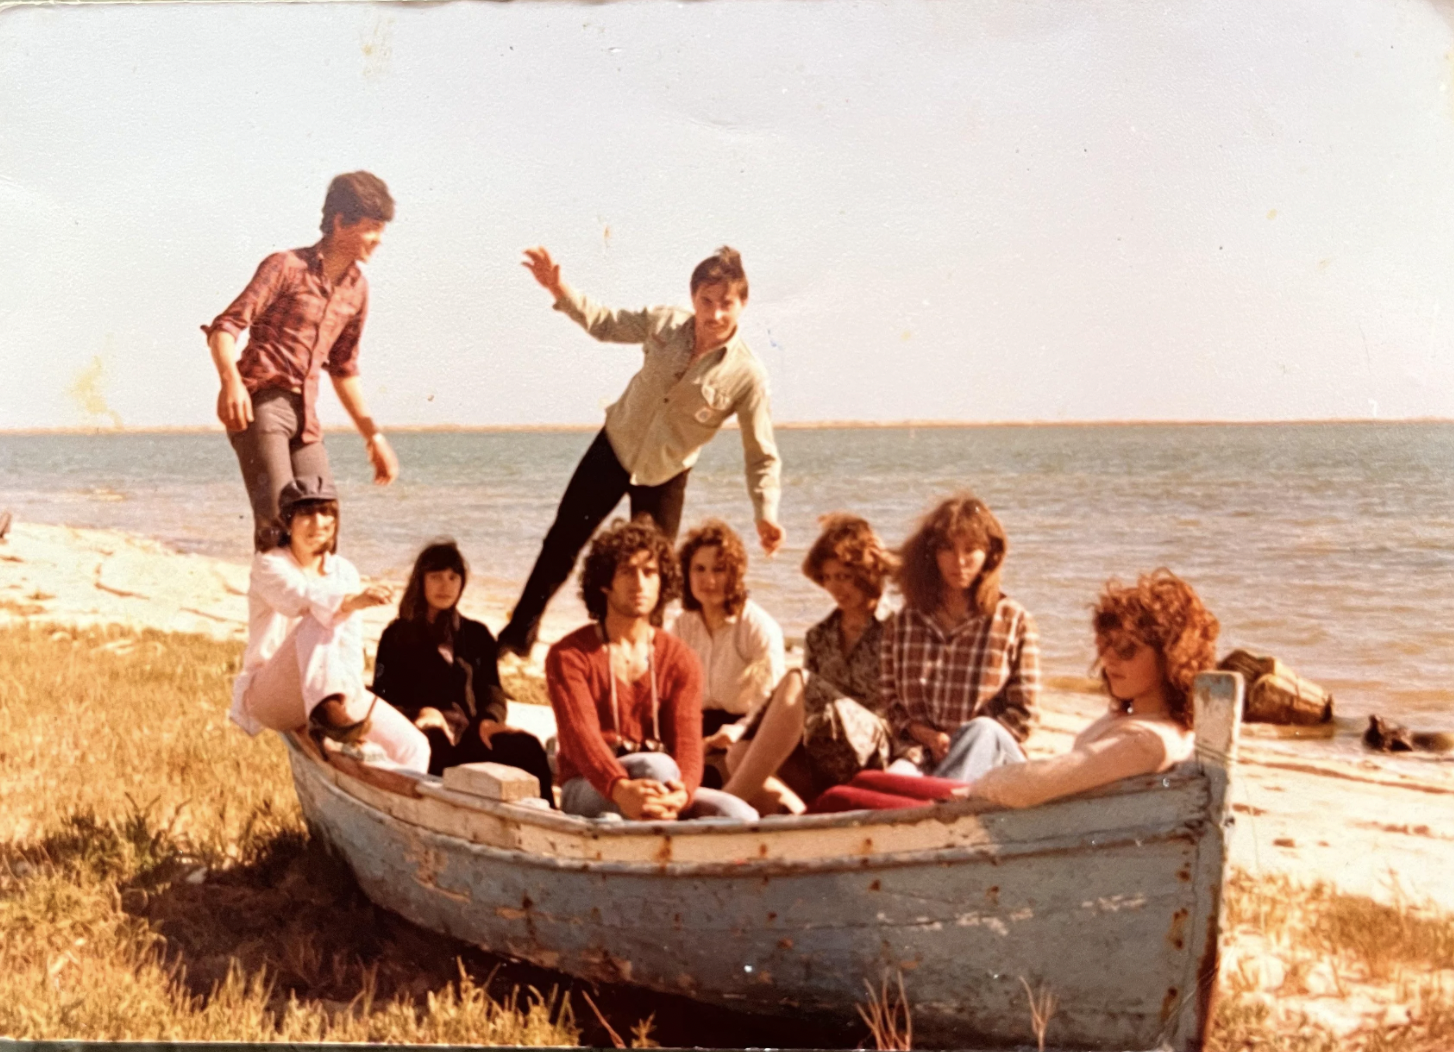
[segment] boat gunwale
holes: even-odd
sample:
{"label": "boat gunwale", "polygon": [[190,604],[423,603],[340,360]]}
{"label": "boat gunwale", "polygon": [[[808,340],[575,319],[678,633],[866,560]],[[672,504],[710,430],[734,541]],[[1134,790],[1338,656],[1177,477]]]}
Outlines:
{"label": "boat gunwale", "polygon": [[[929,802],[920,807],[885,810],[857,810],[826,814],[766,816],[750,822],[718,821],[647,822],[594,820],[537,807],[492,800],[445,788],[436,776],[389,771],[415,782],[415,791],[422,798],[438,801],[468,813],[478,813],[536,828],[596,838],[756,835],[777,836],[810,830],[905,825],[936,821],[947,825],[967,816],[1007,814],[1029,809],[999,807],[977,799]],[[1044,803],[1034,810],[1068,801],[1115,797],[1165,789],[1178,789],[1206,783],[1206,775],[1197,757],[1161,773],[1137,776]],[[285,733],[284,742],[300,759],[323,768],[338,779],[369,785],[376,790],[402,795],[392,788],[366,781],[316,755]],[[371,806],[340,784],[339,790],[367,806]]]}
{"label": "boat gunwale", "polygon": [[671,861],[628,861],[566,858],[510,849],[463,839],[455,834],[412,823],[373,806],[336,785],[320,780],[323,787],[388,824],[451,841],[470,853],[485,854],[500,861],[548,869],[618,875],[689,877],[714,876],[761,877],[916,866],[945,865],[968,862],[996,863],[1003,859],[1109,849],[1130,845],[1141,846],[1184,839],[1196,840],[1202,820],[1174,822],[1157,828],[1143,826],[1118,830],[1088,840],[1080,834],[903,852],[877,852],[802,860],[773,858],[707,862]]}
{"label": "boat gunwale", "polygon": [[[466,839],[457,834],[416,823],[376,807],[330,779],[314,777],[314,783],[386,825],[397,826],[407,834],[443,838],[470,854],[479,854],[509,864],[563,872],[679,878],[712,877],[757,878],[980,863],[994,865],[1003,860],[1081,852],[1188,840],[1194,845],[1204,831],[1205,817],[1171,819],[1153,826],[1124,827],[1091,833],[1079,832],[1038,838],[982,842],[908,851],[877,851],[804,859],[764,858],[700,861],[662,859],[638,860],[574,858],[520,850]],[[922,820],[926,809],[913,809]]]}

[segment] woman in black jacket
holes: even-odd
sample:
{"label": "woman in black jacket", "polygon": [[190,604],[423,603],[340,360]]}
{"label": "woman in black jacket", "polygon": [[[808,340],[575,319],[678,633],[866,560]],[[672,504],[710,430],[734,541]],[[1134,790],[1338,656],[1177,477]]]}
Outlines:
{"label": "woman in black jacket", "polygon": [[494,762],[523,769],[538,778],[543,799],[552,803],[552,777],[544,749],[531,733],[506,725],[508,700],[499,680],[496,639],[484,624],[461,616],[457,606],[468,576],[468,567],[453,540],[432,543],[419,554],[399,606],[399,616],[384,630],[377,652],[372,691],[406,715],[428,738],[431,746],[430,773],[438,775],[447,767],[473,762]]}

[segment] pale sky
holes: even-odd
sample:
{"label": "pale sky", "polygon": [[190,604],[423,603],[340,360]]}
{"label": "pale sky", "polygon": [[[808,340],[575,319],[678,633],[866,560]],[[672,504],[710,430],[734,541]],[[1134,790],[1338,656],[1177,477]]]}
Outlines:
{"label": "pale sky", "polygon": [[[212,425],[217,382],[198,326],[225,308],[269,251],[313,243],[328,178],[364,167],[388,180],[399,211],[368,271],[373,301],[360,364],[372,410],[385,425],[595,424],[640,360],[633,349],[595,344],[558,313],[517,263],[523,246],[548,245],[571,283],[613,306],[686,303],[690,268],[722,242],[742,250],[753,288],[743,333],[770,371],[777,420],[1153,420],[1454,417],[1454,92],[1449,9],[1417,0],[1270,0],[893,2],[649,2],[11,7],[0,25],[0,428]],[[344,419],[330,391],[324,420]]]}

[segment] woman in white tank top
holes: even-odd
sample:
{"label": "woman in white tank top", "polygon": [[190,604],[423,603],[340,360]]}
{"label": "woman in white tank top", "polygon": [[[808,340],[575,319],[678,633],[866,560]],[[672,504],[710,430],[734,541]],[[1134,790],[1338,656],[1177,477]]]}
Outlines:
{"label": "woman in white tank top", "polygon": [[1191,691],[1195,675],[1214,666],[1218,623],[1188,584],[1164,568],[1140,577],[1134,587],[1108,582],[1094,610],[1093,621],[1101,676],[1111,699],[1108,712],[1081,731],[1069,752],[1057,757],[998,767],[973,780],[959,795],[983,799],[1007,807],[1025,807],[1134,776],[1162,772],[1192,756],[1194,743]]}

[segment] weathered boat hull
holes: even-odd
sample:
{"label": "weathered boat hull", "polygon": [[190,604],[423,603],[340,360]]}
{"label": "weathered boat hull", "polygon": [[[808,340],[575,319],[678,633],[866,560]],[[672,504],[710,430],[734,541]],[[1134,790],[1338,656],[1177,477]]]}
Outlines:
{"label": "weathered boat hull", "polygon": [[[291,754],[300,800],[312,827],[346,857],[369,898],[422,926],[572,975],[631,983],[754,1011],[852,1015],[868,981],[899,970],[913,1007],[916,1039],[925,1043],[1034,1042],[1026,985],[1057,998],[1048,1036],[1053,1045],[1090,1048],[1197,1048],[1204,1030],[1215,963],[1223,851],[1225,749],[1171,774],[1021,812],[978,812],[966,804],[910,812],[764,821],[746,829],[591,824],[504,805],[468,807],[428,783],[417,797],[378,788],[310,755],[294,742]],[[1221,693],[1233,709],[1238,681],[1208,682],[1205,698]]]}

